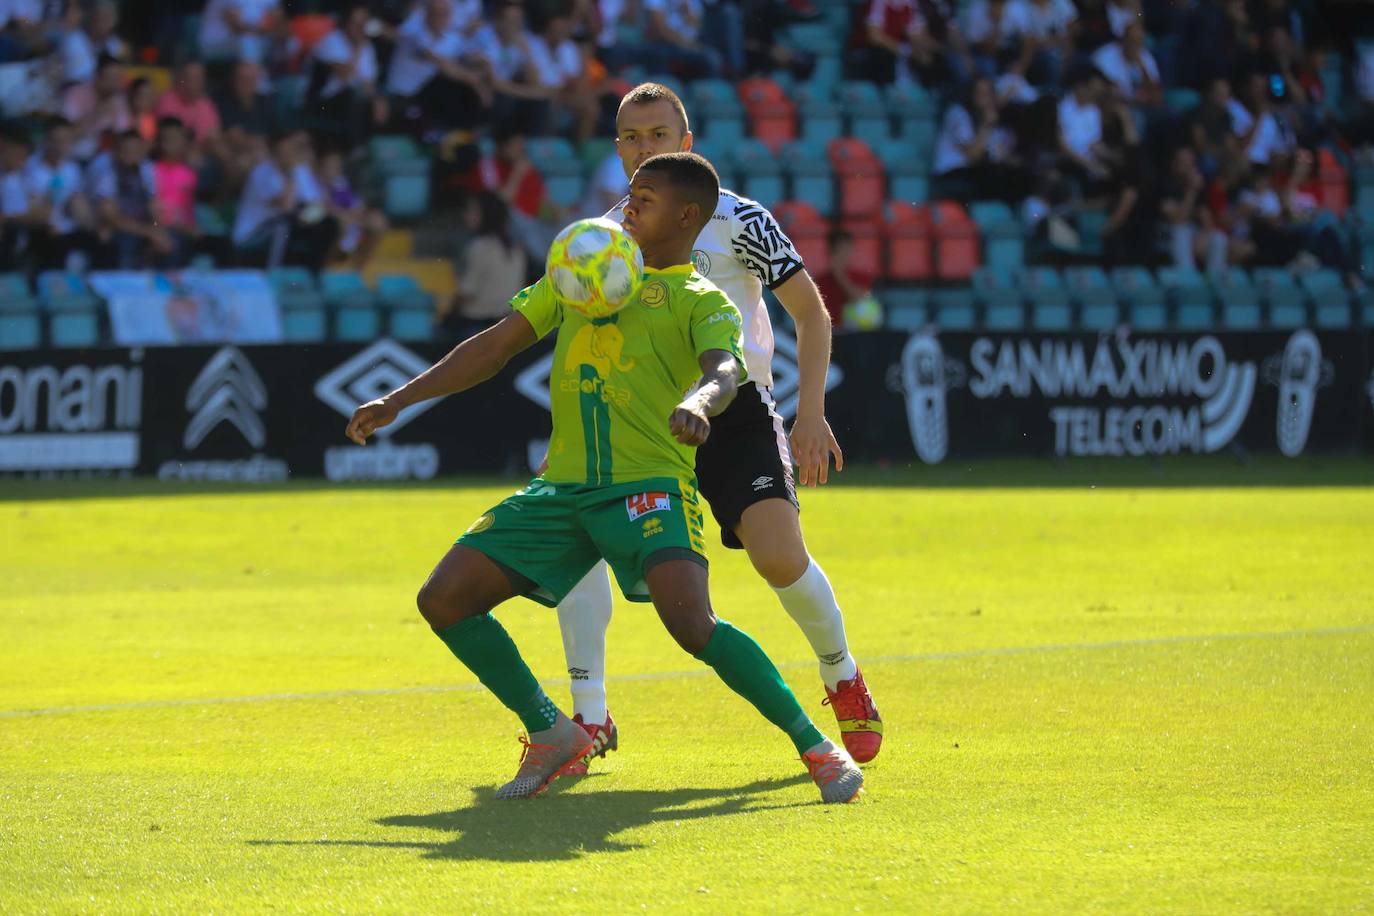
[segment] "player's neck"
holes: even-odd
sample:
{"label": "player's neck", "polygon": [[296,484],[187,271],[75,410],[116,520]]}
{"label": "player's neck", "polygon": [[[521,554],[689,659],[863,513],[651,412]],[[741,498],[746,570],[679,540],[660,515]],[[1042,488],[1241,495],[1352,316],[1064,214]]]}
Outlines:
{"label": "player's neck", "polygon": [[693,241],[689,241],[682,245],[666,245],[660,250],[641,247],[646,268],[660,270],[692,262]]}

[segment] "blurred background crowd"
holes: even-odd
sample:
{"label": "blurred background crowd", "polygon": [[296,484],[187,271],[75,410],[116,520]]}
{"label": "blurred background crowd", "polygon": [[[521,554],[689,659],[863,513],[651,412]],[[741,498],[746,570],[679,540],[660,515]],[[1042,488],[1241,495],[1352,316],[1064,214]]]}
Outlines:
{"label": "blurred background crowd", "polygon": [[[613,147],[615,106],[623,92],[645,78],[671,85],[686,101],[700,150],[715,162],[727,184],[775,209],[822,284],[837,323],[875,324],[844,307],[882,298],[891,324],[917,324],[949,304],[984,322],[995,290],[1044,283],[1042,266],[1117,283],[1126,268],[1152,268],[1164,284],[1196,282],[1219,291],[1270,271],[1329,278],[1354,323],[1363,320],[1374,243],[1374,19],[1362,4],[1232,0],[385,0],[373,2],[4,0],[0,5],[0,271],[25,274],[206,265],[407,272],[435,297],[437,322],[452,329],[501,315],[509,295],[540,267],[549,238],[572,217],[604,213],[627,187]],[[928,297],[949,286],[959,295],[934,303]]]}

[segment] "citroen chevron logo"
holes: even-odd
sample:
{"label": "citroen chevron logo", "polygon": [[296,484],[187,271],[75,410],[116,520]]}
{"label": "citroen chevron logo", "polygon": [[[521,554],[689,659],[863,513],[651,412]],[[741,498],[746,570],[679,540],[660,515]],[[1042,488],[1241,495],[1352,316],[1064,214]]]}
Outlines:
{"label": "citroen chevron logo", "polygon": [[[351,417],[356,407],[390,392],[428,368],[429,364],[407,348],[389,339],[383,339],[362,350],[317,381],[314,391],[318,398],[345,417]],[[386,438],[435,405],[437,399],[406,407],[393,423],[376,431],[377,436]]]}
{"label": "citroen chevron logo", "polygon": [[182,437],[185,449],[195,450],[220,423],[228,423],[238,430],[251,447],[261,449],[266,442],[266,430],[257,412],[268,406],[267,390],[261,378],[248,360],[235,346],[224,346],[212,357],[192,383],[186,397],[186,409],[193,414]]}

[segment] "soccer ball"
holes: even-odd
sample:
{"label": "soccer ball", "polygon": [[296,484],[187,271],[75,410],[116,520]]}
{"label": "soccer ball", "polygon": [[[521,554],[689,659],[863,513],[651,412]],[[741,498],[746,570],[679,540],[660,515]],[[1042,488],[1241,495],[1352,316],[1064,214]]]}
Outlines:
{"label": "soccer ball", "polygon": [[846,306],[843,310],[842,317],[845,326],[861,330],[875,330],[881,328],[884,318],[884,310],[882,304],[874,297],[869,295]]}
{"label": "soccer ball", "polygon": [[546,271],[558,299],[569,308],[590,319],[606,317],[622,309],[635,297],[643,280],[644,264],[641,249],[619,224],[607,218],[582,219],[562,229],[549,248]]}

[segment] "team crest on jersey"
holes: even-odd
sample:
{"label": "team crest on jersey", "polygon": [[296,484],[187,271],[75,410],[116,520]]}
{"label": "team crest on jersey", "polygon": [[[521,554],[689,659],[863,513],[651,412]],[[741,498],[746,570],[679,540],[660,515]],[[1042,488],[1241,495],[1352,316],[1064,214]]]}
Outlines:
{"label": "team crest on jersey", "polygon": [[491,528],[494,524],[494,517],[493,513],[489,512],[484,514],[472,524],[466,533],[469,534],[479,534]]}
{"label": "team crest on jersey", "polygon": [[626,507],[630,521],[635,521],[645,515],[656,512],[669,511],[671,507],[670,496],[665,492],[647,492],[626,497]]}
{"label": "team crest on jersey", "polygon": [[651,309],[659,308],[667,301],[668,293],[666,285],[659,281],[654,281],[644,285],[640,294],[640,302]]}
{"label": "team crest on jersey", "polygon": [[699,249],[695,249],[692,254],[692,264],[697,273],[704,277],[709,277],[711,271],[712,263],[709,255],[706,251]]}

